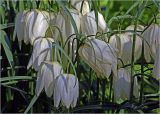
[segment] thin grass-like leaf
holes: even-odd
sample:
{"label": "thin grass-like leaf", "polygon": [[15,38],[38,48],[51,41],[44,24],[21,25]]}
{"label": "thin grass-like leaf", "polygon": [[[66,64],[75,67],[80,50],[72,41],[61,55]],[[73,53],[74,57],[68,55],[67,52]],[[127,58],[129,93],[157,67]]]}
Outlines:
{"label": "thin grass-like leaf", "polygon": [[0,82],[8,81],[13,80],[32,80],[34,78],[30,76],[12,76],[10,77],[4,77],[0,78]]}
{"label": "thin grass-like leaf", "polygon": [[5,51],[5,53],[9,62],[10,65],[13,69],[13,62],[14,64],[13,60],[13,56],[8,44],[7,44],[5,36],[6,37],[7,37],[5,32],[1,30],[0,31],[0,44],[2,44]]}
{"label": "thin grass-like leaf", "polygon": [[31,101],[27,108],[26,109],[24,113],[25,114],[27,114],[29,111],[33,106],[36,101],[37,101],[38,97],[39,96],[34,95],[34,96]]}

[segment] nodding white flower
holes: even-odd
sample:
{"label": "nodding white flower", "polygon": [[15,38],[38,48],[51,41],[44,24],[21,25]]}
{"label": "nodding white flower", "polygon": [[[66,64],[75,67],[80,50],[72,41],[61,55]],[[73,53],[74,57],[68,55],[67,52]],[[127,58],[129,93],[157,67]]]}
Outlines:
{"label": "nodding white flower", "polygon": [[71,107],[75,107],[76,105],[79,94],[79,85],[78,78],[71,74],[62,74],[58,77],[57,78],[55,82],[54,93],[54,106],[57,107],[58,107],[61,100],[62,104],[68,108],[71,106]]}
{"label": "nodding white flower", "polygon": [[96,33],[99,31],[101,32],[102,31],[107,31],[107,28],[106,23],[103,17],[103,15],[98,12],[98,29],[97,26],[95,14],[95,11],[91,11],[93,12],[90,12],[86,14],[83,16],[82,15],[81,24],[81,29],[83,34],[88,35],[95,35],[91,38],[95,38]]}
{"label": "nodding white flower", "polygon": [[159,60],[160,54],[159,56],[160,50],[159,51],[160,45],[160,26],[156,24],[153,24],[147,28],[144,32],[143,34],[144,42],[144,53],[146,61],[149,62],[150,62],[152,58],[154,61],[153,75],[158,79],[159,79],[160,75],[160,58]]}
{"label": "nodding white flower", "polygon": [[[125,28],[127,29],[124,29],[129,31],[131,32],[127,32],[127,34],[132,36],[133,38],[134,29],[135,25],[131,25]],[[140,25],[137,25],[136,32],[137,36],[140,35],[142,34],[140,33],[144,30],[144,26]]]}
{"label": "nodding white flower", "polygon": [[[61,13],[60,11],[56,17],[55,22],[55,26],[57,26],[60,30],[61,34],[62,32],[63,41],[64,43],[67,39],[67,38],[73,34],[75,34],[75,31],[70,18],[64,11],[61,11]],[[77,11],[73,9],[69,9],[71,15],[73,19],[74,20],[78,30],[79,32],[80,26],[80,16],[78,12],[79,11]],[[56,41],[58,39],[59,41],[60,37],[60,34],[58,30],[56,28],[54,32],[55,33],[55,37]]]}
{"label": "nodding white flower", "polygon": [[[120,99],[125,99],[123,100],[128,99],[129,99],[130,95],[131,81],[131,76],[129,71],[125,68],[121,68],[119,69],[118,70],[118,75],[117,77],[113,77],[113,81],[114,95],[114,100],[116,101]],[[135,77],[134,80],[134,91],[133,93],[136,98],[138,98],[138,86],[137,77]]]}
{"label": "nodding white flower", "polygon": [[17,14],[15,24],[14,37],[13,37],[15,41],[16,33],[17,35],[17,36],[20,48],[21,48],[21,44],[24,39],[24,41],[27,45],[29,41],[29,39],[25,39],[24,35],[25,33],[24,34],[25,30],[24,32],[25,28],[24,26],[25,24],[25,19],[27,14],[25,13],[28,11],[22,11]]}
{"label": "nodding white flower", "polygon": [[31,66],[37,71],[39,68],[42,62],[46,60],[50,61],[52,58],[52,43],[55,41],[51,38],[40,38],[38,39],[37,39],[34,41],[32,54],[27,67],[28,68],[32,67]]}
{"label": "nodding white flower", "polygon": [[58,62],[50,62],[46,61],[41,65],[41,69],[39,69],[38,74],[36,86],[36,95],[39,96],[43,89],[44,88],[46,93],[48,97],[51,97],[53,93],[54,88],[55,80],[59,75],[63,73],[63,70],[61,66]]}
{"label": "nodding white flower", "polygon": [[[81,1],[77,3],[74,5],[76,9],[80,12],[82,11],[82,15],[84,15],[90,12],[89,4],[87,0],[83,0],[85,1]],[[81,8],[82,8],[82,9],[81,10]]]}
{"label": "nodding white flower", "polygon": [[159,45],[156,50],[156,55],[153,69],[153,75],[156,79],[160,80],[160,45]]}
{"label": "nodding white flower", "polygon": [[26,29],[25,34],[26,32],[25,37],[29,39],[30,42],[33,46],[33,43],[36,38],[45,37],[45,34],[49,26],[49,13],[45,11],[42,11],[34,10],[32,11],[27,13],[26,22],[25,29],[25,31]]}
{"label": "nodding white flower", "polygon": [[94,70],[95,70],[96,73],[103,77],[103,76],[108,77],[110,76],[112,70],[115,77],[117,74],[117,52],[111,45],[106,43],[103,41],[96,39],[91,39],[79,48],[79,53],[80,57],[82,57],[87,64]]}
{"label": "nodding white flower", "polygon": [[[124,65],[132,63],[131,62],[132,54],[133,38],[133,33],[129,32],[129,33],[118,34],[111,36],[110,40],[109,41],[110,44],[117,49],[118,49],[118,56],[122,61]],[[137,35],[136,38],[135,42],[135,46],[134,55],[135,59],[134,61],[138,60],[141,56],[142,48],[142,39],[141,37]],[[131,30],[135,29],[133,28],[135,27],[131,27],[131,26],[126,29]],[[120,68],[122,66],[120,61],[119,60],[119,64]]]}
{"label": "nodding white flower", "polygon": [[[59,12],[55,20],[55,27],[56,25],[59,29],[61,33],[59,33],[58,29],[55,29],[54,32],[55,39],[63,43],[64,45],[67,40],[67,44],[66,42],[67,45],[65,45],[65,50],[68,54],[69,53],[70,56],[75,56],[75,52],[76,50],[77,44],[76,40],[73,39],[77,37],[75,36],[76,32],[72,24],[70,17],[67,15],[66,14],[64,11],[60,11],[62,12]],[[78,32],[79,32],[80,26],[80,16],[77,10],[69,9],[70,12],[72,17],[75,22]],[[62,36],[63,38],[62,40],[60,35],[62,32]],[[72,51],[72,47],[73,45],[73,49]],[[71,36],[72,35],[74,36]]]}
{"label": "nodding white flower", "polygon": [[54,16],[51,16],[48,12],[44,11],[32,10],[34,11],[23,11],[18,13],[15,24],[15,29],[14,40],[15,38],[16,33],[18,38],[18,40],[21,48],[21,42],[23,39],[25,43],[28,44],[29,41],[33,46],[33,44],[34,40],[41,37],[45,37],[45,34],[49,26],[50,20],[52,20]]}
{"label": "nodding white flower", "polygon": [[156,47],[157,49],[160,43],[160,37],[159,39],[160,33],[160,26],[156,24],[153,24],[151,25],[145,30],[143,34],[144,42],[144,53],[146,61],[149,62],[151,61],[151,58],[155,59],[156,53]]}
{"label": "nodding white flower", "polygon": [[70,0],[71,4],[74,5],[84,0]]}

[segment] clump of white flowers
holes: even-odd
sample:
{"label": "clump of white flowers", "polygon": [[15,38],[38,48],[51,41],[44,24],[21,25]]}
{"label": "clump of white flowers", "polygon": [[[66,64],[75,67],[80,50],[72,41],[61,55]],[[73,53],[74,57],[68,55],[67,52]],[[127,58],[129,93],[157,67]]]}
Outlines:
{"label": "clump of white flowers", "polygon": [[[65,43],[70,35],[75,34],[75,32],[68,16],[63,12],[62,11],[57,14],[49,13],[45,11],[33,10],[31,11],[23,11],[19,13],[18,14],[16,20],[15,29],[14,40],[17,33],[17,36],[20,48],[21,48],[21,43],[23,40],[26,44],[31,43],[29,44],[33,45],[33,49],[32,54],[27,67],[28,68],[32,67],[35,71],[38,71],[37,77],[36,90],[36,94],[38,97],[44,88],[44,90],[48,97],[54,96],[53,99],[54,97],[55,107],[59,106],[59,102],[58,100],[60,96],[57,96],[57,94],[61,94],[61,97],[63,105],[67,107],[68,108],[77,106],[76,105],[79,94],[79,84],[78,80],[75,75],[69,74],[63,74],[63,70],[62,65],[55,61],[57,57],[54,55],[58,53],[54,50],[57,48],[53,47],[53,43],[57,43],[60,39],[60,34],[62,33],[63,38],[63,42]],[[70,11],[76,23],[78,29],[80,29],[80,23],[78,11],[70,9]],[[53,26],[57,26],[59,29],[61,33],[60,33],[54,29],[50,30],[50,25]],[[72,45],[72,42],[73,38],[71,38],[70,41],[69,46],[73,46]],[[50,31],[52,32],[52,35],[48,35]],[[68,46],[64,49],[67,50]],[[59,90],[62,90],[61,93]],[[52,36],[53,34],[56,36]],[[51,36],[51,37],[47,37],[47,36]],[[60,84],[64,83],[64,85]]]}
{"label": "clump of white flowers", "polygon": [[[57,14],[44,11],[35,10],[27,11],[22,11],[18,13],[16,18],[15,25],[14,40],[17,34],[17,36],[20,48],[23,40],[26,44],[30,43],[33,47],[32,54],[28,64],[27,68],[32,68],[39,73],[37,73],[37,80],[35,93],[38,97],[44,88],[44,90],[48,97],[51,97],[53,94],[54,106],[58,107],[60,103],[68,108],[76,106],[77,100],[79,96],[79,83],[78,78],[73,74],[68,73],[70,72],[65,73],[63,66],[66,62],[58,60],[56,56],[60,56],[55,47],[53,47],[53,43],[61,46],[66,54],[70,59],[74,61],[77,55],[77,50],[79,55],[97,74],[101,78],[108,78],[113,72],[113,80],[114,98],[115,100],[124,99],[129,99],[130,94],[131,78],[131,74],[130,67],[126,68],[127,67],[121,68],[125,65],[131,64],[132,60],[133,35],[136,34],[134,56],[135,57],[134,62],[135,62],[141,57],[142,53],[142,43],[144,39],[144,49],[145,61],[150,62],[152,58],[154,61],[153,74],[158,80],[160,76],[160,25],[152,25],[143,33],[143,37],[141,36],[141,32],[135,32],[137,33],[129,32],[112,35],[108,43],[104,41],[97,38],[97,32],[107,32],[108,28],[105,20],[102,14],[98,12],[90,10],[89,4],[89,0],[70,0],[71,4],[75,9],[68,9],[75,23],[77,31],[75,29],[71,20],[70,16],[66,14],[64,10],[60,10]],[[76,32],[82,33],[82,35],[87,37],[90,36],[90,38],[84,40],[83,45],[78,48],[77,44],[78,40]],[[135,97],[139,97],[137,76],[134,79],[134,91],[133,93]],[[134,26],[132,25],[128,27],[127,26],[126,31],[134,31]],[[145,27],[138,25],[136,31],[143,31]],[[98,17],[96,21],[96,12]],[[48,35],[50,31],[52,34]],[[67,57],[64,59],[68,59]]]}

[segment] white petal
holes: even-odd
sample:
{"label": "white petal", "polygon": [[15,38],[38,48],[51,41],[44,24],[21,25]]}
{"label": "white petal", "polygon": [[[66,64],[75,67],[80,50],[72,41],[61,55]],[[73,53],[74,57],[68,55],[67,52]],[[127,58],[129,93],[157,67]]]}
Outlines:
{"label": "white petal", "polygon": [[42,75],[44,75],[43,71],[44,71],[43,67],[41,68],[42,70],[39,70],[37,76],[38,74],[37,78],[36,87],[36,92],[35,92],[37,96],[39,96],[44,87],[44,76]]}
{"label": "white petal", "polygon": [[[86,36],[91,35],[96,35],[97,31],[97,26],[95,18],[95,14],[93,10],[92,12],[90,12],[83,16],[81,20],[81,26],[82,30],[81,28],[83,34],[88,35]],[[95,38],[95,36],[92,36],[92,38]]]}
{"label": "white petal", "polygon": [[[90,8],[89,7],[88,1],[80,1],[82,2],[77,2],[79,3],[75,4],[75,8],[80,12],[81,10],[81,6],[82,8],[82,15],[84,15],[90,12]],[[83,3],[84,4],[82,4],[82,3]],[[83,8],[82,6],[83,5]]]}
{"label": "white petal", "polygon": [[103,16],[103,15],[98,12],[98,24],[99,28],[103,31],[107,31],[107,28],[105,20]]}
{"label": "white petal", "polygon": [[156,56],[153,69],[153,76],[158,80],[160,80],[160,44],[158,48],[157,46],[156,52]]}
{"label": "white petal", "polygon": [[26,32],[27,36],[30,41],[30,42],[33,46],[33,42],[32,39],[34,39],[33,30],[34,29],[32,29],[35,22],[35,20],[37,16],[37,14],[38,14],[36,10],[35,10],[31,12],[30,13],[28,16],[27,24],[26,28]]}
{"label": "white petal", "polygon": [[48,21],[49,14],[43,11],[42,12],[38,12],[38,14],[35,20],[34,25],[32,25],[33,27],[32,26],[33,34],[34,38],[32,39],[31,40],[32,44],[36,38],[40,37],[44,37],[49,25],[48,24],[47,19]]}
{"label": "white petal", "polygon": [[[45,85],[45,91],[48,97],[51,97],[52,94],[53,93],[53,88],[49,88],[49,86],[52,87],[51,85],[54,82],[54,78],[52,73],[52,65],[51,64],[45,64],[45,71],[44,71],[44,85]],[[48,90],[51,90],[51,91],[48,91]],[[52,90],[51,89],[52,89]]]}
{"label": "white petal", "polygon": [[63,87],[60,87],[64,85],[63,80],[62,82],[60,78],[57,78],[55,82],[54,93],[54,99],[53,97],[54,101],[54,106],[57,107],[58,107],[61,99],[61,92],[60,92],[62,88]]}

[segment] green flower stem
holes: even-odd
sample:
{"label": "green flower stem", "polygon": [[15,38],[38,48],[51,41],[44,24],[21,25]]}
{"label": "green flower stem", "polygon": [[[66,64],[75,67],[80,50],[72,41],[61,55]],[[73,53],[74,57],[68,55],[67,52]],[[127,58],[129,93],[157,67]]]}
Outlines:
{"label": "green flower stem", "polygon": [[[133,77],[134,73],[133,70],[134,72],[134,56],[135,44],[136,38],[136,34],[134,33],[133,38],[132,52],[131,65],[131,83],[130,96],[130,100],[132,101],[133,97],[133,93],[134,79],[134,75]],[[135,21],[134,25],[135,23],[134,31],[135,33],[136,31],[137,25],[137,21],[135,18]]]}
{"label": "green flower stem", "polygon": [[143,2],[143,0],[142,1],[138,1],[140,2],[137,8],[137,10],[134,21],[134,25],[135,25],[134,29],[133,40],[132,51],[131,66],[131,82],[130,97],[131,102],[133,99],[133,94],[134,80],[134,71],[133,73],[134,69],[134,61],[135,57],[134,59],[135,46],[136,36],[137,35],[136,32],[137,34],[136,30],[138,22],[139,19],[144,10],[144,8],[147,2]]}
{"label": "green flower stem", "polygon": [[109,101],[112,102],[112,89],[113,85],[112,87],[113,81],[113,75],[111,75],[110,78],[110,82],[109,95]]}
{"label": "green flower stem", "polygon": [[140,91],[140,97],[139,102],[142,103],[143,101],[143,86],[144,78],[143,80],[144,74],[143,76],[144,72],[144,40],[142,40],[142,52],[141,65],[141,75],[142,73],[141,78],[141,84],[140,88],[141,86]]}

